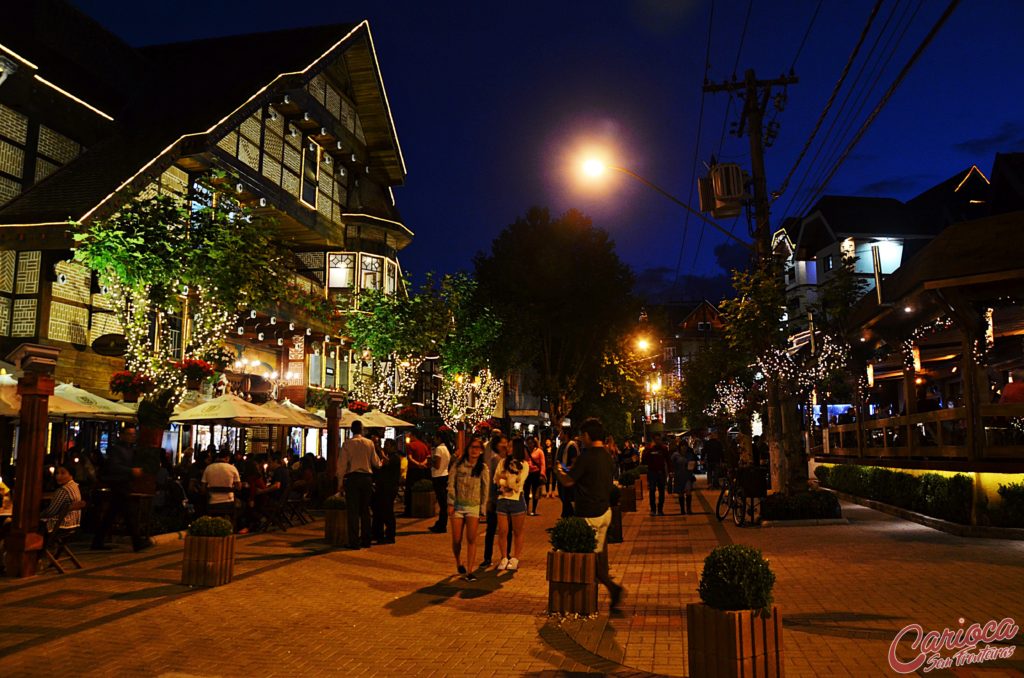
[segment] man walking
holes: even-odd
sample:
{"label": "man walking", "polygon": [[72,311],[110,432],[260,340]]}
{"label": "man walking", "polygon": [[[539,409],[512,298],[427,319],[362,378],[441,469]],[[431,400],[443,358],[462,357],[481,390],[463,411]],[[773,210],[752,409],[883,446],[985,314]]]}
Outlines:
{"label": "man walking", "polygon": [[432,441],[435,446],[431,458],[430,473],[438,505],[438,517],[435,523],[429,530],[436,533],[446,533],[448,516],[447,504],[448,496],[448,479],[451,454],[440,433],[436,433]]}
{"label": "man walking", "polygon": [[149,539],[140,535],[138,511],[131,506],[131,478],[141,476],[143,470],[135,466],[134,459],[137,432],[133,425],[128,425],[123,430],[116,441],[108,447],[107,463],[101,478],[109,487],[109,505],[101,520],[92,542],[92,550],[108,550],[112,549],[105,541],[117,517],[122,516],[130,533],[134,552],[140,551],[152,545]]}
{"label": "man walking", "polygon": [[597,562],[596,576],[610,594],[610,612],[616,615],[624,591],[623,587],[613,582],[611,578],[606,542],[607,530],[611,523],[610,498],[613,486],[614,464],[604,448],[605,430],[601,420],[590,417],[581,426],[583,449],[567,473],[559,466],[554,469],[560,485],[575,489],[575,513],[595,529]]}
{"label": "man walking", "polygon": [[[659,515],[663,517],[668,469],[668,450],[662,442],[660,434],[654,434],[645,448],[641,463],[647,466],[648,486],[648,492],[651,516]],[[657,503],[655,496],[657,489]]]}
{"label": "man walking", "polygon": [[371,526],[370,503],[373,489],[372,472],[381,465],[372,441],[362,436],[363,424],[359,419],[352,423],[351,429],[353,436],[342,445],[338,463],[338,476],[343,477],[347,509],[349,549],[369,548],[371,544]]}
{"label": "man walking", "polygon": [[[569,428],[563,428],[558,435],[559,447],[557,456],[558,462],[556,469],[560,467],[564,471],[572,467],[579,453],[579,448]],[[573,503],[574,491],[572,487],[560,483],[558,490],[562,505],[561,517],[570,517],[574,515]]]}

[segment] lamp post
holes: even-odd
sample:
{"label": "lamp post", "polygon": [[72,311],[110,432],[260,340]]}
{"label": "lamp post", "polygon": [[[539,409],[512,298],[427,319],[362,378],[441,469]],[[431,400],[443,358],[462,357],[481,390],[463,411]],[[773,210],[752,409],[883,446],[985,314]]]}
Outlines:
{"label": "lamp post", "polygon": [[581,165],[582,172],[585,176],[595,179],[600,177],[608,170],[617,171],[630,177],[650,188],[681,207],[728,237],[749,249],[754,249],[754,245],[738,237],[684,202],[661,187],[632,170],[623,167],[607,164],[596,158],[586,158]]}

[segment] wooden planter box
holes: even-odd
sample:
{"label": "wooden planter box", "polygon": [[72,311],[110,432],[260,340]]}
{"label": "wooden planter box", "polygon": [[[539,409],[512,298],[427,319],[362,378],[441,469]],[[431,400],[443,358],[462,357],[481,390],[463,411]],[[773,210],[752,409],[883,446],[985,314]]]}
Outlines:
{"label": "wooden planter box", "polygon": [[770,617],[762,618],[759,611],[750,610],[736,611],[721,611],[700,603],[687,605],[687,628],[689,677],[694,678],[772,678],[784,676],[783,635],[782,619],[776,607],[772,608]]}
{"label": "wooden planter box", "polygon": [[549,583],[549,592],[548,613],[589,615],[597,612],[596,553],[571,553],[551,550],[547,555],[547,579]]}
{"label": "wooden planter box", "polygon": [[347,515],[347,509],[329,509],[325,511],[325,541],[334,546],[348,546],[349,542],[348,536]]}
{"label": "wooden planter box", "polygon": [[620,506],[613,506],[611,509],[612,513],[610,525],[607,532],[606,539],[607,543],[623,543],[622,511]]}
{"label": "wooden planter box", "polygon": [[430,518],[435,516],[436,497],[433,490],[427,491],[414,491],[412,494],[412,514],[414,518]]}
{"label": "wooden planter box", "polygon": [[201,537],[185,535],[182,565],[182,584],[189,586],[220,586],[228,583],[232,580],[235,548],[235,535],[221,537]]}
{"label": "wooden planter box", "polygon": [[621,512],[637,512],[637,495],[636,484],[621,487],[620,504]]}

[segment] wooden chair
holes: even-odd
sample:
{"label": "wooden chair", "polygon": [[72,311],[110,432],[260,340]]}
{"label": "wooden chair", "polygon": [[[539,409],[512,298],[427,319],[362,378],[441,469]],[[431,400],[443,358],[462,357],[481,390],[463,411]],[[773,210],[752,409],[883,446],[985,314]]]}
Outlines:
{"label": "wooden chair", "polygon": [[289,488],[289,495],[285,501],[289,523],[293,518],[304,525],[313,520],[308,507],[310,489],[307,485],[305,481],[297,480]]}
{"label": "wooden chair", "polygon": [[56,517],[52,530],[48,525],[44,541],[44,546],[43,550],[46,561],[41,569],[45,569],[47,563],[55,568],[61,575],[66,573],[65,567],[61,564],[61,560],[65,558],[69,559],[77,569],[83,569],[81,563],[68,545],[73,536],[78,532],[78,527],[65,529],[61,527],[68,513],[75,510],[82,511],[88,504],[84,501],[78,501],[67,504]]}

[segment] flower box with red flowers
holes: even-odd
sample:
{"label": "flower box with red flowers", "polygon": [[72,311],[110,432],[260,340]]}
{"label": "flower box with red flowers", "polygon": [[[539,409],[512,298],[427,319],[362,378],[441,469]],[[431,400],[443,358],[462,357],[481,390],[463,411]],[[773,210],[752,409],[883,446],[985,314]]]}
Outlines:
{"label": "flower box with red flowers", "polygon": [[348,403],[347,407],[350,411],[359,415],[365,414],[367,412],[372,408],[368,403],[361,401],[357,400],[353,400]]}
{"label": "flower box with red flowers", "polygon": [[184,359],[184,360],[176,362],[174,366],[183,373],[187,380],[192,381],[201,381],[213,375],[215,371],[212,365],[206,361],[195,359]]}
{"label": "flower box with red flowers", "polygon": [[135,396],[150,391],[154,385],[153,381],[146,375],[125,370],[114,373],[111,377],[109,384],[109,388],[112,393],[119,394],[134,394]]}

